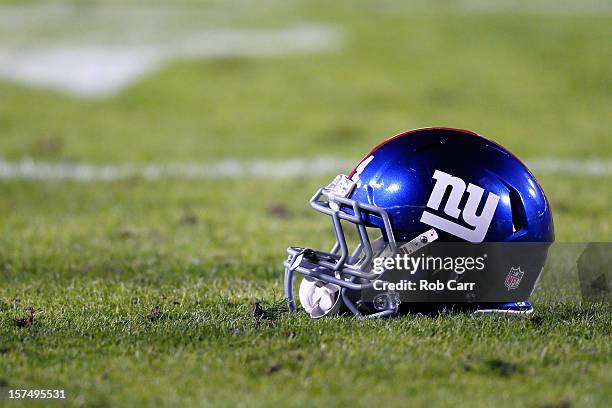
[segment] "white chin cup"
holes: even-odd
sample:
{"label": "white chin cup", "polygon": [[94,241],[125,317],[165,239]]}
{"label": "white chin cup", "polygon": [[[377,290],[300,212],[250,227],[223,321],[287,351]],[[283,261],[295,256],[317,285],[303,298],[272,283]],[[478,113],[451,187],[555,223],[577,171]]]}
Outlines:
{"label": "white chin cup", "polygon": [[331,283],[325,284],[312,280],[308,278],[304,278],[300,284],[299,293],[299,297],[301,305],[310,316],[315,319],[323,317],[327,315],[338,313],[340,306],[340,287]]}

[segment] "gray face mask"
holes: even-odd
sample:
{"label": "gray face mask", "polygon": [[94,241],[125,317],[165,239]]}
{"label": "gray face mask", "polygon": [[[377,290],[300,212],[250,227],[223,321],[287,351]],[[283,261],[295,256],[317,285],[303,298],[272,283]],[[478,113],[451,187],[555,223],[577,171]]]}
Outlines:
{"label": "gray face mask", "polygon": [[[366,314],[361,311],[357,294],[372,287],[373,283],[382,274],[373,272],[373,260],[379,256],[394,257],[399,251],[405,254],[412,254],[439,237],[433,228],[398,248],[387,212],[381,208],[347,198],[355,187],[355,183],[344,175],[339,175],[326,187],[319,189],[310,201],[311,206],[318,212],[328,215],[331,219],[336,241],[332,249],[328,252],[296,247],[288,247],[288,257],[284,264],[285,269],[284,288],[290,311],[296,311],[293,284],[295,271],[304,276],[299,288],[299,297],[301,305],[312,318],[318,318],[337,313],[344,309],[359,317],[382,317],[396,314],[400,305],[399,296],[392,292],[382,293],[372,305],[374,310]],[[359,242],[354,250],[350,251],[341,220],[355,226]],[[371,239],[365,219],[366,215],[379,217],[384,227],[377,230],[378,237]],[[352,215],[347,211],[341,211],[341,207],[352,209]]]}

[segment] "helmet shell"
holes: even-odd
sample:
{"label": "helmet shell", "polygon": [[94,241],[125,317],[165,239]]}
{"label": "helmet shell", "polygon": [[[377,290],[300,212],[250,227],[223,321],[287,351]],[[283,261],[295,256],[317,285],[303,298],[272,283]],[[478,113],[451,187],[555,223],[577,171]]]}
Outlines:
{"label": "helmet shell", "polygon": [[[499,198],[483,239],[476,242],[552,242],[554,238],[553,220],[550,207],[542,189],[526,166],[505,148],[481,136],[469,131],[449,128],[423,128],[402,133],[382,143],[365,156],[349,175],[356,185],[349,198],[383,208],[389,216],[396,241],[409,241],[433,227],[421,221],[424,211],[433,213],[468,228],[474,228],[465,221],[465,216],[454,219],[445,212],[445,204],[449,199],[450,189],[446,189],[439,208],[427,207],[436,182],[434,175],[436,171],[461,179],[466,186],[472,184],[484,190],[484,195],[475,214],[482,214],[487,194],[491,193]],[[436,228],[440,241],[470,241],[447,231]],[[382,228],[382,220],[374,215],[366,215],[367,224]],[[466,205],[468,194],[464,194],[458,206],[461,212]],[[343,212],[352,213],[351,208],[343,207]]]}

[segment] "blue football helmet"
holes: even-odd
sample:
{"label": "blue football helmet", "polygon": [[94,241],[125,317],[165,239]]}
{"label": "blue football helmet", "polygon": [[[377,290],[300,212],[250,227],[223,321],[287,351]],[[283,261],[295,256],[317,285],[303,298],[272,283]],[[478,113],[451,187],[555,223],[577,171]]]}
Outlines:
{"label": "blue football helmet", "polygon": [[[551,210],[543,191],[525,165],[503,147],[470,131],[448,128],[424,128],[404,132],[383,142],[366,155],[348,175],[340,175],[329,185],[319,189],[309,202],[314,209],[331,217],[336,243],[329,252],[296,247],[289,247],[285,264],[284,288],[290,311],[296,311],[293,279],[296,272],[304,276],[299,289],[300,304],[313,319],[341,312],[348,312],[360,317],[378,317],[396,315],[400,310],[423,312],[446,310],[467,310],[479,313],[525,314],[533,310],[528,298],[504,302],[451,304],[432,301],[425,303],[400,302],[395,294],[389,293],[372,303],[360,301],[359,292],[370,287],[380,275],[372,271],[372,261],[384,251],[391,254],[397,253],[399,243],[410,243],[416,251],[433,241],[447,242],[496,243],[515,242],[552,244],[554,233]],[[530,295],[543,268],[546,257],[546,253],[535,258],[536,277],[528,282]],[[345,229],[346,223],[354,225],[358,242],[353,250],[349,249]]]}

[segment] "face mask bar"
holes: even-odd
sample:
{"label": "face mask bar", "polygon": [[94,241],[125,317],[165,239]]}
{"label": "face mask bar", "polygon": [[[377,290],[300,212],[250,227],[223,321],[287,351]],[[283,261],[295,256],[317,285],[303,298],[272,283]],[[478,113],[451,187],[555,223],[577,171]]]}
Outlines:
{"label": "face mask bar", "polygon": [[[338,176],[330,186],[319,189],[310,200],[310,204],[315,210],[331,217],[336,241],[330,252],[317,251],[310,249],[295,247],[288,247],[289,258],[284,263],[285,269],[284,288],[290,311],[296,311],[293,289],[294,271],[321,284],[332,284],[340,288],[340,296],[345,306],[356,316],[362,316],[357,306],[348,296],[347,291],[359,291],[371,288],[375,279],[381,275],[370,272],[373,258],[380,255],[384,250],[388,250],[387,256],[396,256],[397,247],[387,212],[381,208],[346,198],[354,187],[354,183],[344,176]],[[383,222],[383,236],[372,242],[368,235],[364,215],[379,216]],[[341,220],[355,224],[359,243],[354,251],[350,253]],[[380,317],[395,314],[400,302],[390,298],[382,303],[381,310],[366,317]],[[353,215],[340,211],[341,205],[352,209]],[[345,183],[344,188],[338,188],[338,182]]]}

